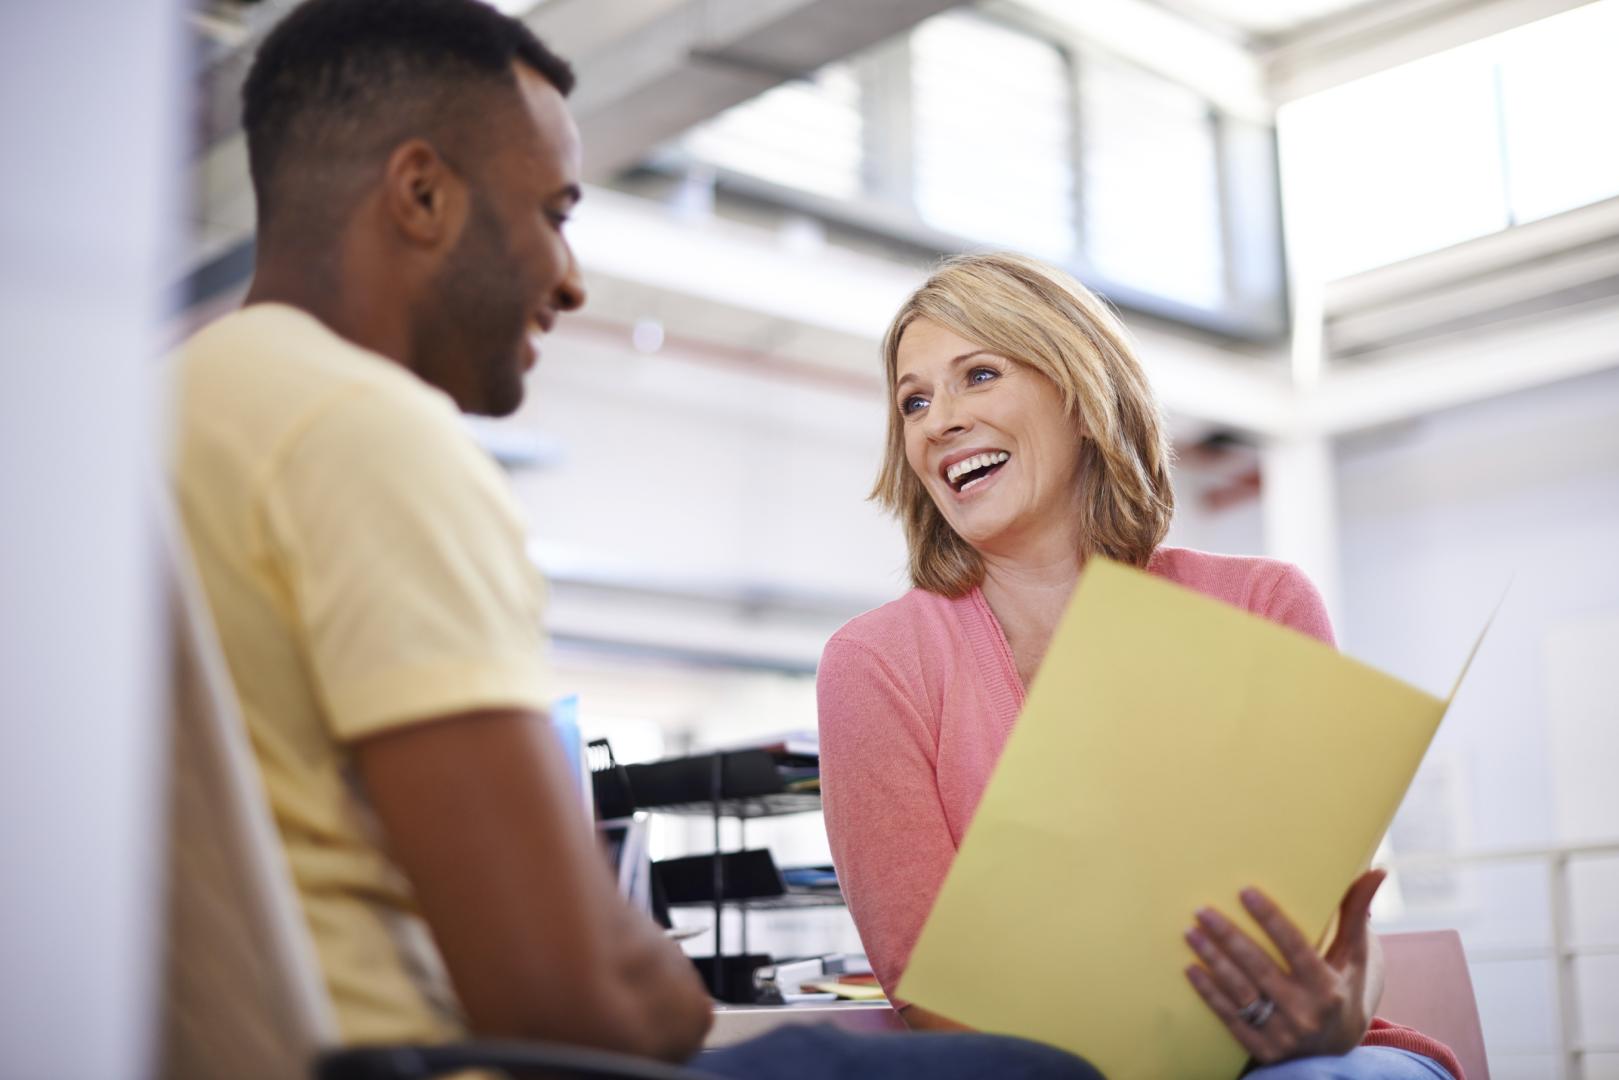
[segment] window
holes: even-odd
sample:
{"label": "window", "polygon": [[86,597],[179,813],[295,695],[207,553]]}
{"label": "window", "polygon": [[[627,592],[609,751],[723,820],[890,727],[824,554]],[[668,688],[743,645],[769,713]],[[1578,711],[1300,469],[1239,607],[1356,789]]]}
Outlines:
{"label": "window", "polygon": [[1619,42],[1619,2],[1605,0],[1515,31],[1503,40],[1500,70],[1506,185],[1514,222],[1525,222],[1619,195],[1619,139],[1612,134],[1615,103],[1619,103],[1619,65],[1614,62],[1614,48]]}
{"label": "window", "polygon": [[1619,70],[1611,63],[1611,44],[1619,34],[1619,0],[1600,2],[1290,103],[1278,115],[1291,222],[1315,273],[1331,278],[1366,270],[1619,194],[1619,142],[1603,133],[1611,126],[1611,104],[1619,95]]}
{"label": "window", "polygon": [[970,14],[946,14],[921,24],[911,37],[912,113],[916,209],[924,221],[937,228],[986,243],[1008,245],[1051,258],[1064,259],[1074,248],[1071,81],[1065,56],[1050,43]]}
{"label": "window", "polygon": [[1013,8],[991,16],[967,9],[927,18],[906,35],[741,104],[689,132],[679,144],[684,156],[711,167],[722,185],[925,248],[1008,247],[1059,263],[1122,304],[1233,336],[1271,341],[1285,328],[1273,128],[1218,114],[1205,96],[1168,77],[1093,52],[1084,38],[1053,23],[1022,25]]}
{"label": "window", "polygon": [[1082,241],[1088,262],[1106,278],[1197,306],[1214,307],[1224,300],[1224,263],[1221,223],[1221,192],[1213,116],[1207,103],[1194,92],[1123,64],[1100,58],[1083,62],[1081,89],[1084,211]]}
{"label": "window", "polygon": [[728,110],[686,135],[683,145],[690,154],[717,166],[832,198],[852,198],[860,192],[862,123],[860,87],[848,65],[834,64],[822,69],[809,79],[789,82]]}

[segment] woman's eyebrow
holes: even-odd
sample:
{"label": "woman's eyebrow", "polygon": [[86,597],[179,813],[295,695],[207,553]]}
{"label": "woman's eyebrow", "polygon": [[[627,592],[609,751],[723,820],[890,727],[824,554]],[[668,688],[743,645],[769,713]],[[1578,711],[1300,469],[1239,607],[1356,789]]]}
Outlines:
{"label": "woman's eyebrow", "polygon": [[[949,361],[950,366],[955,367],[966,361],[981,355],[991,354],[992,350],[979,348],[957,356]],[[919,381],[919,377],[914,373],[908,373],[898,379],[895,386],[896,392],[908,383]]]}

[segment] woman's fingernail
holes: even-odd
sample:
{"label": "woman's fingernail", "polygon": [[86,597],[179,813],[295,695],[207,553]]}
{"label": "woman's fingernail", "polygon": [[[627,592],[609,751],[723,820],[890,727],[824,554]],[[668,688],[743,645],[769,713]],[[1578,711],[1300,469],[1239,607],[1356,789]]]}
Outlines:
{"label": "woman's fingernail", "polygon": [[1194,927],[1185,931],[1184,937],[1189,944],[1195,949],[1202,951],[1207,945],[1207,939],[1201,930]]}
{"label": "woman's fingernail", "polygon": [[1246,888],[1240,894],[1240,898],[1245,905],[1251,908],[1257,906],[1262,903],[1262,897],[1258,890],[1251,888]]}

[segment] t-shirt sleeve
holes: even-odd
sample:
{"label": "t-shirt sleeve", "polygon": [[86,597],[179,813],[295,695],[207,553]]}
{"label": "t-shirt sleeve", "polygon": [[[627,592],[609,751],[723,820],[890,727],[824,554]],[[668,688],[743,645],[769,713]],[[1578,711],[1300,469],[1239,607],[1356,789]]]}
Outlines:
{"label": "t-shirt sleeve", "polygon": [[262,505],[269,557],[277,563],[311,675],[336,739],[347,741],[406,723],[485,707],[547,708],[549,684],[542,629],[543,581],[527,554],[525,525],[502,473],[460,426],[451,406],[367,388],[354,388],[327,404],[288,444],[265,479]]}
{"label": "t-shirt sleeve", "polygon": [[826,827],[841,888],[876,977],[897,1007],[894,991],[957,850],[939,798],[934,761],[936,740],[903,686],[876,654],[860,644],[834,638],[824,650],[817,679],[822,785]]}
{"label": "t-shirt sleeve", "polygon": [[1262,612],[1265,618],[1313,637],[1330,646],[1336,647],[1334,631],[1323,600],[1318,589],[1305,573],[1294,564],[1281,564],[1281,570],[1271,590]]}

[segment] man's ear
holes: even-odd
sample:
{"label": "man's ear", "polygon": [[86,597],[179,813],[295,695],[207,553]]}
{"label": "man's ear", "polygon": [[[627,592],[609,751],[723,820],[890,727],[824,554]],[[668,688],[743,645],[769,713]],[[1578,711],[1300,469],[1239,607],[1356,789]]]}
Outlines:
{"label": "man's ear", "polygon": [[466,200],[466,185],[433,146],[424,139],[412,138],[397,146],[386,161],[383,183],[383,202],[387,213],[408,241],[427,247],[438,247],[452,240],[459,230]]}

